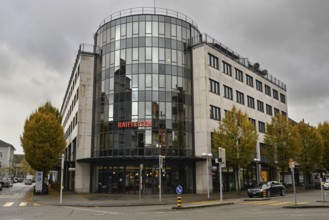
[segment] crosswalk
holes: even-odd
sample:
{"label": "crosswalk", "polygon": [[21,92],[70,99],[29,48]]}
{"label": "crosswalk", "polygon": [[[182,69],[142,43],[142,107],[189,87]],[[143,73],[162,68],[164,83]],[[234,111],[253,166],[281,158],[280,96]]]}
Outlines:
{"label": "crosswalk", "polygon": [[1,206],[5,208],[14,207],[24,207],[33,206],[37,206],[41,205],[37,203],[21,202],[7,202],[3,204],[0,204]]}
{"label": "crosswalk", "polygon": [[[290,202],[290,201],[285,202],[272,200],[270,201],[245,201],[241,204],[248,205],[255,205],[262,206],[266,205],[271,206],[280,206],[291,205],[295,204],[294,202]],[[308,203],[310,202],[298,202],[297,205],[303,205]]]}

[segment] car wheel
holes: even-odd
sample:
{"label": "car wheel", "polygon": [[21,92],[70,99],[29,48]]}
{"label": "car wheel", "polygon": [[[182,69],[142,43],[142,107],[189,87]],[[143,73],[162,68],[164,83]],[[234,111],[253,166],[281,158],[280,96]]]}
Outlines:
{"label": "car wheel", "polygon": [[285,191],[286,190],[282,189],[280,195],[283,196],[285,195]]}

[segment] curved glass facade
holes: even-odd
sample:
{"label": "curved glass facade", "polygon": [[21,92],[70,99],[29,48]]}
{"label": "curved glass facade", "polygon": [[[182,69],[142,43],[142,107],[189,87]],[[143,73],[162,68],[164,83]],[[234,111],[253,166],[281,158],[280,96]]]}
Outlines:
{"label": "curved glass facade", "polygon": [[101,53],[101,59],[96,73],[95,112],[94,147],[94,157],[111,156],[151,156],[160,154],[170,156],[192,156],[192,86],[191,53],[187,50],[188,42],[195,36],[201,35],[196,27],[187,22],[177,18],[159,15],[146,15],[142,14],[124,17],[110,21],[99,28],[95,36],[96,47]]}
{"label": "curved glass facade", "polygon": [[141,14],[121,17],[103,24],[98,30],[95,36],[96,51],[100,54],[96,65],[95,86],[94,124],[93,135],[94,142],[93,151],[94,162],[92,167],[93,173],[92,192],[119,193],[131,193],[135,194],[139,187],[140,164],[144,165],[142,176],[143,180],[143,193],[147,194],[158,193],[159,168],[158,155],[166,155],[166,167],[161,176],[164,193],[173,193],[177,184],[183,185],[186,192],[194,192],[194,164],[191,159],[194,155],[193,149],[192,98],[192,78],[191,51],[188,46],[191,39],[199,39],[200,33],[196,26],[179,18],[163,15],[154,15]]}

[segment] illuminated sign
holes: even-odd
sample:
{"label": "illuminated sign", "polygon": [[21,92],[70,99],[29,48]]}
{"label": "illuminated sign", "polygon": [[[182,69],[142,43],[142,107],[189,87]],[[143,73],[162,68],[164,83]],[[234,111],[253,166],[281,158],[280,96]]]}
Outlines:
{"label": "illuminated sign", "polygon": [[129,121],[127,122],[118,122],[118,128],[124,128],[139,127],[152,127],[152,121],[139,121],[137,122]]}

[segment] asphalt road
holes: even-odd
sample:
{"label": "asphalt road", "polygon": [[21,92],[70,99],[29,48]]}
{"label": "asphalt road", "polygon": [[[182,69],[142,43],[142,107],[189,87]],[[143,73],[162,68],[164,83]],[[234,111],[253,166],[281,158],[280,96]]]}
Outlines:
{"label": "asphalt road", "polygon": [[[238,219],[249,220],[273,220],[295,219],[302,220],[329,220],[329,208],[295,209],[288,209],[282,207],[294,204],[294,197],[291,193],[283,197],[273,197],[269,200],[263,201],[244,201],[244,199],[237,199],[233,200],[234,204],[232,205],[193,209],[173,210],[171,205],[149,206],[113,207],[74,207],[56,206],[40,205],[29,201],[25,195],[28,190],[31,190],[31,186],[26,186],[22,184],[16,184],[11,188],[5,188],[0,193],[0,220],[30,220],[34,219],[57,220],[59,219],[64,220],[93,220],[116,219],[120,220],[127,219],[138,219],[149,220],[168,219],[173,220],[180,219],[213,219],[234,220]],[[297,194],[297,203],[302,204],[307,204],[311,202],[316,198],[320,198],[317,192],[307,192],[305,193]],[[329,200],[329,194],[327,199]]]}

